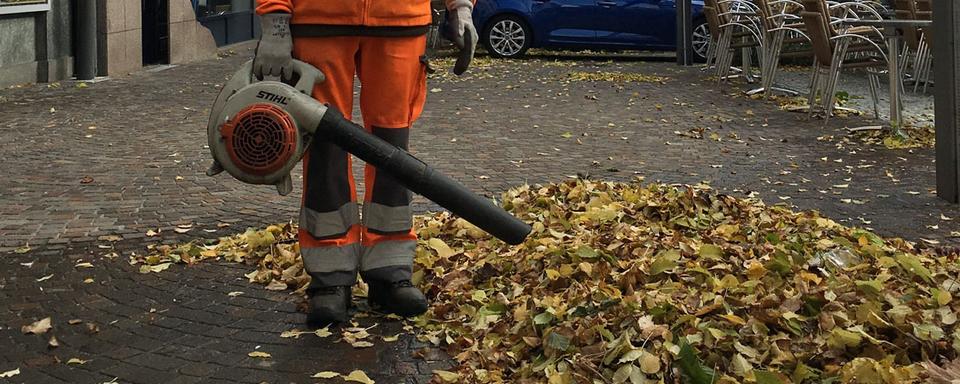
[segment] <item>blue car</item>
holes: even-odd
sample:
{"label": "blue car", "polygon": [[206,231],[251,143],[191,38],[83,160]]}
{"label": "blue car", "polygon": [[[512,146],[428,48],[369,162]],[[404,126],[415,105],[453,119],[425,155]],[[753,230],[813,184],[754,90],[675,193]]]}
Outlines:
{"label": "blue car", "polygon": [[[570,49],[639,50],[671,51],[676,49],[676,0],[478,0],[474,9],[473,18],[481,37],[481,41],[492,56],[510,58],[522,56],[528,49],[537,47]],[[710,36],[702,10],[703,0],[693,0],[693,49],[701,59],[705,58]]]}

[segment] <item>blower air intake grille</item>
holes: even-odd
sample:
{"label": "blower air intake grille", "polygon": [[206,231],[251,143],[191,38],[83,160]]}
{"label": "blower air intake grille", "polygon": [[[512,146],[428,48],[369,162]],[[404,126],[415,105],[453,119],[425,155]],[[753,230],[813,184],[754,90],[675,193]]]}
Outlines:
{"label": "blower air intake grille", "polygon": [[270,104],[261,103],[251,105],[237,113],[237,115],[222,126],[221,132],[226,141],[226,146],[232,161],[242,171],[258,175],[266,175],[283,168],[295,154],[298,140],[298,131],[290,116],[280,108]]}

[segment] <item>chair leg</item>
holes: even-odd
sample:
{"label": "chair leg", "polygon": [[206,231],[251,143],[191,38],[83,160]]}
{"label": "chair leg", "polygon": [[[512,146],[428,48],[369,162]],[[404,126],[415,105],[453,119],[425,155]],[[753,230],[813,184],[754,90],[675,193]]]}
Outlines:
{"label": "chair leg", "polygon": [[722,82],[729,72],[728,57],[730,54],[730,45],[731,35],[729,28],[721,32],[717,49],[717,55],[716,74],[718,78],[718,83]]}
{"label": "chair leg", "polygon": [[839,80],[840,72],[842,66],[842,62],[846,52],[849,41],[846,39],[841,40],[843,41],[838,42],[835,48],[826,87],[826,94],[822,96],[825,101],[827,109],[825,119],[825,125],[834,112],[836,98],[835,93],[836,87]]}
{"label": "chair leg", "polygon": [[821,92],[821,84],[822,82],[821,77],[822,71],[818,63],[815,63],[813,67],[810,86],[810,92],[808,96],[809,117],[811,117],[820,110],[820,105],[816,101],[817,94]]}
{"label": "chair leg", "polygon": [[711,39],[708,43],[706,58],[706,63],[701,69],[701,71],[706,71],[713,67],[716,63],[716,42]]}
{"label": "chair leg", "polygon": [[923,78],[923,69],[928,59],[927,52],[927,46],[924,38],[921,37],[916,56],[913,75],[914,79],[914,85],[913,92],[916,93]]}
{"label": "chair leg", "polygon": [[874,112],[875,114],[875,118],[880,119],[879,110],[879,97],[878,93],[879,83],[879,75],[872,71],[868,73],[869,88],[873,105]]}

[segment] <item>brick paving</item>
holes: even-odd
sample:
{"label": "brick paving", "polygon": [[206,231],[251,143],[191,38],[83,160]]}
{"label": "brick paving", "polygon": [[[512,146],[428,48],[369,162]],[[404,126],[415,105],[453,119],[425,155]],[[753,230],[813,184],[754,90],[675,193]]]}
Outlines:
{"label": "brick paving", "polygon": [[[0,91],[0,157],[5,163],[0,185],[0,250],[3,273],[0,283],[0,372],[20,367],[12,383],[102,383],[117,377],[124,383],[314,382],[308,376],[318,371],[363,369],[378,382],[425,382],[432,370],[449,366],[448,358],[405,335],[396,343],[377,342],[374,348],[360,349],[307,335],[297,340],[279,338],[279,332],[302,326],[297,297],[248,285],[242,275],[248,266],[227,264],[175,266],[160,274],[140,275],[125,262],[130,252],[143,252],[147,243],[214,237],[296,217],[298,198],[277,196],[272,188],[247,186],[226,177],[208,178],[203,173],[209,163],[205,134],[207,110],[222,83],[251,52],[243,45],[235,56],[87,85],[65,82],[56,86],[34,85]],[[548,55],[512,62],[481,60],[468,78],[437,76],[430,80],[427,110],[411,136],[415,154],[475,190],[492,195],[513,186],[579,177],[628,181],[637,177],[671,183],[709,183],[719,190],[739,196],[755,193],[768,202],[818,210],[846,224],[868,227],[884,235],[956,245],[951,232],[960,231],[960,209],[935,198],[933,149],[896,150],[816,139],[828,135],[843,137],[844,127],[870,124],[861,117],[832,119],[826,126],[801,114],[782,112],[773,103],[740,97],[731,85],[718,86],[696,69],[679,68],[670,63],[606,57],[587,59]],[[663,76],[664,82],[571,81],[572,72],[619,72]],[[361,322],[379,336],[401,333],[401,323],[368,317]],[[22,335],[19,327],[50,315],[55,325],[46,336]],[[254,349],[271,353],[272,360],[247,357]],[[177,224],[192,224],[194,229],[184,235],[172,231]],[[46,343],[55,334],[61,346],[51,349]],[[32,250],[24,254],[9,252],[28,244]],[[419,211],[437,208],[419,199]],[[81,365],[66,363],[74,357],[88,361]],[[160,230],[160,236],[146,237],[147,230]],[[76,267],[86,261],[94,268]]]}

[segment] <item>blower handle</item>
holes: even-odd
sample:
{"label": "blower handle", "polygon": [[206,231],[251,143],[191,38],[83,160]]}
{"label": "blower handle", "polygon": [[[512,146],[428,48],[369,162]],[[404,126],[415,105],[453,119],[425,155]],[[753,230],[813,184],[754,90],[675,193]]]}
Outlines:
{"label": "blower handle", "polygon": [[487,199],[475,194],[456,181],[436,171],[406,151],[378,138],[344,117],[340,112],[333,108],[328,108],[317,128],[316,135],[331,142],[375,167],[388,173],[410,190],[427,198],[505,242],[514,245],[521,244],[533,228],[521,221]]}

